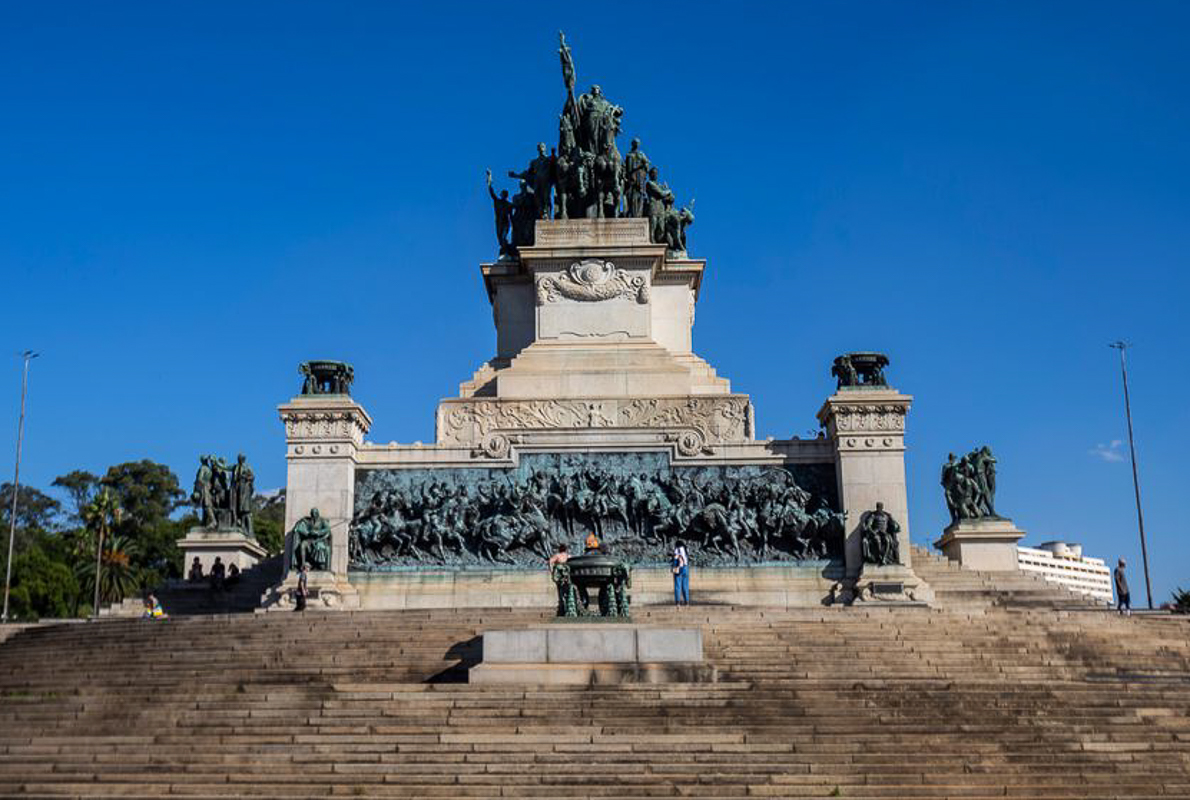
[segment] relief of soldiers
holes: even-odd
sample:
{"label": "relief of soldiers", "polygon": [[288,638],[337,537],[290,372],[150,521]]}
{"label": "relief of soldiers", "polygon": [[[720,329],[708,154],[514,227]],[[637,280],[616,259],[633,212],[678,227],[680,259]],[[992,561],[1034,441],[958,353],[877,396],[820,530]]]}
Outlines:
{"label": "relief of soldiers", "polygon": [[548,557],[555,547],[588,532],[632,551],[666,553],[668,539],[679,537],[698,543],[703,558],[732,563],[770,559],[820,559],[842,555],[842,516],[825,505],[823,498],[801,488],[784,469],[772,469],[742,477],[709,474],[699,477],[685,469],[659,474],[613,472],[600,464],[587,462],[561,473],[532,472],[518,481],[501,475],[461,485],[435,476],[419,484],[359,493],[360,509],[351,525],[349,552],[353,566],[372,569],[390,564],[529,563]]}

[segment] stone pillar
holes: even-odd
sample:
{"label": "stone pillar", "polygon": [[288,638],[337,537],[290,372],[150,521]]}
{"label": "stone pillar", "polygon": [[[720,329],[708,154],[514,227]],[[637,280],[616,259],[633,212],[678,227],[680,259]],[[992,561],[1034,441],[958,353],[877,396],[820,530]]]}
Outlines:
{"label": "stone pillar", "polygon": [[348,558],[348,528],[353,515],[357,452],[372,421],[364,408],[347,395],[314,394],[298,396],[277,408],[286,427],[287,449],[287,472],[285,573],[287,577],[279,591],[293,582],[291,571],[292,544],[288,533],[299,520],[308,515],[312,508],[317,508],[332,528],[331,570],[310,577],[311,588],[324,587],[325,605],[351,604],[345,594],[351,592],[347,580]]}
{"label": "stone pillar", "polygon": [[913,398],[890,387],[843,387],[826,400],[818,415],[834,447],[838,488],[842,510],[847,514],[845,548],[846,572],[849,585],[853,588],[863,572],[862,545],[859,527],[863,513],[874,509],[877,502],[882,502],[885,509],[900,526],[898,541],[901,565],[907,573],[911,568],[910,533],[904,463],[904,442],[905,418]]}

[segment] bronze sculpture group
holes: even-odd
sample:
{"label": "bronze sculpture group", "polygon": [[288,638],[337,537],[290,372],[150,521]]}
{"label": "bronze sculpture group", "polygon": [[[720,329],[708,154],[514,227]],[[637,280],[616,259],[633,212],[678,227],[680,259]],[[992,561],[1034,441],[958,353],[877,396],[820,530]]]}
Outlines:
{"label": "bronze sculpture group", "polygon": [[536,155],[523,171],[510,170],[507,175],[518,180],[518,192],[510,198],[506,189],[496,195],[490,169],[487,173],[488,190],[493,202],[497,238],[501,256],[515,256],[518,247],[533,245],[535,220],[632,217],[648,217],[651,241],[675,252],[686,252],[686,229],[694,220],[692,206],[677,209],[673,192],[659,178],[659,172],[640,148],[640,139],[633,139],[629,153],[622,157],[615,140],[621,130],[622,108],[609,102],[598,85],[575,97],[576,74],[571,51],[561,33],[559,53],[567,96],[559,120],[558,146],[552,149],[539,142]]}
{"label": "bronze sculpture group", "polygon": [[984,518],[999,518],[995,511],[994,500],[996,485],[996,461],[989,446],[985,446],[972,451],[957,461],[953,453],[949,454],[947,462],[942,466],[941,481],[953,525],[963,520],[972,520]]}
{"label": "bronze sculpture group", "polygon": [[872,352],[852,352],[835,357],[830,374],[837,379],[837,388],[864,387],[888,387],[883,370],[889,363],[889,358],[884,354]]}
{"label": "bronze sculpture group", "polygon": [[419,484],[394,485],[375,473],[357,488],[357,511],[348,536],[351,568],[369,570],[422,565],[534,565],[549,557],[559,543],[573,542],[589,529],[636,562],[665,560],[669,541],[677,536],[694,543],[695,557],[702,563],[749,563],[841,557],[842,515],[832,510],[822,496],[805,491],[784,469],[766,469],[755,474],[732,474],[725,470],[692,478],[681,468],[658,474],[615,471],[594,463],[563,475],[538,469],[519,481],[503,475],[467,482],[449,475],[429,477]]}
{"label": "bronze sculpture group", "polygon": [[254,490],[254,474],[244,455],[239,453],[235,464],[229,465],[221,458],[211,455],[202,455],[195,479],[191,502],[199,512],[199,521],[202,528],[226,530],[238,529],[250,537],[254,536],[252,521]]}
{"label": "bronze sculpture group", "polygon": [[324,360],[315,360],[299,363],[298,372],[303,378],[301,395],[329,394],[334,395],[349,395],[351,385],[354,379],[354,371],[352,366],[344,362]]}

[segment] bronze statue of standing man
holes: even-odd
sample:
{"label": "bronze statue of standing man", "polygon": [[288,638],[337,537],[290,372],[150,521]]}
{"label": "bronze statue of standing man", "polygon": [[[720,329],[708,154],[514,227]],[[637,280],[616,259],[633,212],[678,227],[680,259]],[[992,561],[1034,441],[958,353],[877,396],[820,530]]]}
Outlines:
{"label": "bronze statue of standing man", "polygon": [[487,169],[487,187],[493,203],[495,218],[495,223],[500,255],[511,254],[511,248],[508,238],[511,227],[511,218],[514,204],[508,199],[508,190],[502,190],[498,198],[493,188],[491,171]]}

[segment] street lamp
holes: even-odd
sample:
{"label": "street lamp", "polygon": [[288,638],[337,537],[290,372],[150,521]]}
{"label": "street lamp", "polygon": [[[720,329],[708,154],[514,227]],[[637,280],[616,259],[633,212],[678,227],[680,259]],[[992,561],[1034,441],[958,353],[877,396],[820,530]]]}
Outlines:
{"label": "street lamp", "polygon": [[1125,351],[1131,345],[1122,341],[1116,341],[1108,346],[1119,351],[1120,355],[1130,453],[1139,531],[1146,588],[1148,608],[1153,609],[1147,553],[1137,467],[1130,407]]}
{"label": "street lamp", "polygon": [[10,533],[8,548],[3,609],[0,622],[8,622],[9,603],[17,510],[19,491],[19,473],[21,457],[29,365],[31,359],[36,358],[39,354],[27,349],[21,355],[24,361],[20,412],[18,427],[18,434],[12,503],[10,515]]}

